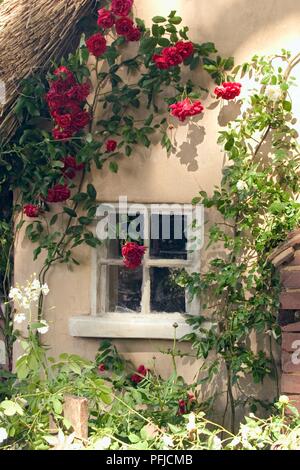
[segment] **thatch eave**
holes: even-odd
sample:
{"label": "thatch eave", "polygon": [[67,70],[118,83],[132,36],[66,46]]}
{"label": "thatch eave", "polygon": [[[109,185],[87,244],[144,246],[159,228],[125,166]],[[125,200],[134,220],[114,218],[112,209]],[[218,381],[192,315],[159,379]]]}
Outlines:
{"label": "thatch eave", "polygon": [[18,122],[14,113],[14,109],[19,93],[19,85],[21,81],[29,76],[34,72],[48,69],[52,60],[57,61],[74,49],[80,35],[79,21],[86,16],[91,13],[96,4],[96,0],[5,0],[0,5],[0,79],[5,85],[5,103],[0,105],[0,142],[7,142],[14,134],[18,126]]}

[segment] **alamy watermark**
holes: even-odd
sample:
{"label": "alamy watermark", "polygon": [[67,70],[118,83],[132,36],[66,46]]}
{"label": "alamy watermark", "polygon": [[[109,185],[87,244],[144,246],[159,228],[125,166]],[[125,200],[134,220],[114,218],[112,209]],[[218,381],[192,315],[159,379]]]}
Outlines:
{"label": "alamy watermark", "polygon": [[161,239],[166,240],[186,240],[186,250],[193,251],[202,248],[204,241],[204,207],[200,204],[193,206],[189,204],[145,204],[129,203],[126,196],[120,196],[118,203],[113,204],[105,203],[99,205],[97,211],[96,216],[98,220],[96,228],[96,235],[101,241],[118,239],[123,240],[144,241],[157,240]]}

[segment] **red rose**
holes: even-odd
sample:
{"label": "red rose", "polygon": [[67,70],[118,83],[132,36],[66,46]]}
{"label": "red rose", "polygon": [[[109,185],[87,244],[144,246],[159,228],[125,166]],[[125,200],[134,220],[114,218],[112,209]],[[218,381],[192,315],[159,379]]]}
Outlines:
{"label": "red rose", "polygon": [[114,24],[115,22],[115,18],[113,14],[109,11],[104,8],[98,10],[98,18],[97,23],[100,28],[107,29],[111,28]]}
{"label": "red rose", "polygon": [[193,43],[189,41],[186,42],[182,41],[178,41],[175,46],[178,52],[181,56],[183,60],[187,59],[189,57],[193,54],[194,50],[194,48]]}
{"label": "red rose", "polygon": [[66,156],[63,160],[64,166],[61,172],[65,175],[64,176],[70,179],[74,179],[76,175],[76,172],[81,171],[84,167],[84,163],[82,163],[78,164],[75,157],[71,156]]}
{"label": "red rose", "polygon": [[78,101],[81,102],[85,101],[88,96],[90,93],[90,86],[87,82],[83,84],[78,84],[74,85],[71,89],[66,92],[66,97],[72,100]]}
{"label": "red rose", "polygon": [[179,409],[178,407],[178,414],[181,415],[186,414],[187,410],[186,409],[186,405],[187,405],[185,400],[179,400],[178,405]]}
{"label": "red rose", "polygon": [[86,45],[90,53],[91,54],[98,58],[105,53],[106,49],[106,40],[102,34],[101,33],[97,33],[92,36],[86,40]]}
{"label": "red rose", "polygon": [[135,269],[141,265],[143,257],[146,251],[146,247],[138,245],[136,242],[126,242],[126,243],[122,248],[122,253],[124,264],[127,268],[131,269]]}
{"label": "red rose", "polygon": [[52,203],[63,202],[70,198],[70,189],[65,185],[57,184],[52,187],[52,188],[48,189],[48,193],[46,199],[47,202]]}
{"label": "red rose", "polygon": [[180,64],[183,60],[181,55],[178,51],[177,48],[172,46],[173,47],[168,47],[164,49],[163,48],[162,55],[165,59],[169,67],[176,66]]}
{"label": "red rose", "polygon": [[235,98],[240,95],[242,86],[240,83],[232,82],[225,82],[220,86],[216,87],[214,91],[215,95],[219,98],[222,98],[226,100],[231,100]]}
{"label": "red rose", "polygon": [[88,112],[86,111],[80,111],[72,116],[72,127],[76,130],[74,131],[78,131],[82,129],[88,124],[90,120],[90,116]]}
{"label": "red rose", "polygon": [[55,121],[58,126],[63,129],[70,127],[70,126],[72,122],[72,115],[70,114],[63,114],[61,115],[57,113],[53,113],[53,118],[55,115]]}
{"label": "red rose", "polygon": [[38,206],[33,204],[28,204],[23,207],[23,211],[26,216],[32,218],[38,217],[39,215],[40,210]]}
{"label": "red rose", "polygon": [[132,8],[133,2],[133,0],[112,0],[111,9],[112,12],[118,16],[127,16],[130,12]]}
{"label": "red rose", "polygon": [[192,103],[190,99],[186,97],[186,99],[180,102],[178,102],[170,106],[171,114],[172,116],[176,117],[182,122],[184,122],[187,117],[193,116],[201,113],[205,109],[200,101],[196,101]]}
{"label": "red rose", "polygon": [[164,70],[169,68],[169,67],[168,63],[167,63],[165,58],[159,55],[155,54],[154,54],[152,58],[152,60],[159,69]]}
{"label": "red rose", "polygon": [[137,384],[140,383],[147,374],[148,373],[148,369],[143,365],[142,365],[138,367],[137,372],[137,373],[132,375],[131,377],[131,381]]}
{"label": "red rose", "polygon": [[105,371],[106,369],[104,364],[103,363],[99,365],[98,368],[99,373],[101,373]]}
{"label": "red rose", "polygon": [[55,127],[52,132],[54,140],[67,140],[71,138],[74,134],[74,130],[70,128],[62,130],[56,127]]}
{"label": "red rose", "polygon": [[118,35],[122,35],[127,37],[132,31],[134,27],[133,25],[133,21],[129,18],[128,17],[124,17],[117,20],[115,25],[116,27],[116,31]]}
{"label": "red rose", "polygon": [[64,106],[67,102],[67,97],[58,93],[51,88],[51,89],[46,95],[46,101],[50,110],[54,110]]}
{"label": "red rose", "polygon": [[106,143],[106,151],[109,152],[114,152],[117,146],[117,142],[114,140],[108,140]]}
{"label": "red rose", "polygon": [[127,35],[127,39],[130,41],[135,42],[140,40],[141,38],[142,33],[138,27],[133,27],[133,28],[129,34]]}
{"label": "red rose", "polygon": [[76,82],[74,74],[68,68],[64,66],[61,66],[59,67],[52,73],[64,82],[66,82],[70,85],[75,83]]}

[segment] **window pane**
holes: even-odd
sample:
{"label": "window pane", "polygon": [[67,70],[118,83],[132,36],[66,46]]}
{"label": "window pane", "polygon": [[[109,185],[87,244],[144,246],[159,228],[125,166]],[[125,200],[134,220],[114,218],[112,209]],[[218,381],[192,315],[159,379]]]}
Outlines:
{"label": "window pane", "polygon": [[152,214],[151,219],[151,232],[150,255],[151,258],[173,259],[180,259],[187,260],[187,241],[185,233],[184,233],[186,217],[179,215],[164,215]]}
{"label": "window pane", "polygon": [[109,311],[114,312],[141,312],[141,298],[142,276],[142,268],[131,270],[117,266],[109,266]]}
{"label": "window pane", "polygon": [[185,301],[185,289],[177,285],[174,279],[175,272],[168,268],[151,268],[150,272],[151,284],[151,311],[156,312],[166,312],[168,313],[173,312],[184,313],[186,312]]}

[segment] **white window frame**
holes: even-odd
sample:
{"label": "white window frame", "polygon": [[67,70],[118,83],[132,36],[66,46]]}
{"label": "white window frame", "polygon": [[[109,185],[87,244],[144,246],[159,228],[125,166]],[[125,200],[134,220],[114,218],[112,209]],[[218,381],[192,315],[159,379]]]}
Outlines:
{"label": "white window frame", "polygon": [[[184,268],[190,273],[200,271],[200,249],[188,252],[187,260],[177,259],[150,259],[150,239],[149,235],[150,227],[150,210],[155,206],[161,209],[154,213],[165,215],[183,215],[182,209],[185,215],[189,213],[192,217],[193,206],[189,204],[164,205],[163,203],[157,205],[147,204],[141,206],[147,210],[147,216],[145,220],[145,232],[149,234],[144,241],[144,245],[148,248],[144,256],[142,265],[143,273],[141,312],[131,313],[108,312],[108,293],[109,289],[108,270],[110,266],[124,266],[122,259],[108,258],[108,245],[106,241],[98,248],[92,250],[91,279],[91,311],[90,315],[70,318],[69,327],[71,336],[101,338],[128,338],[172,339],[174,335],[174,324],[177,324],[176,335],[179,338],[191,332],[191,328],[186,322],[187,315],[200,315],[200,304],[199,299],[195,298],[190,302],[186,302],[187,310],[186,314],[175,312],[150,312],[150,267],[173,268]],[[131,215],[136,215],[136,208],[139,204],[133,205],[133,210],[120,211],[117,203],[107,203],[107,207],[113,208],[120,213]],[[189,295],[186,291],[186,300]],[[204,224],[204,219],[200,222]]]}

